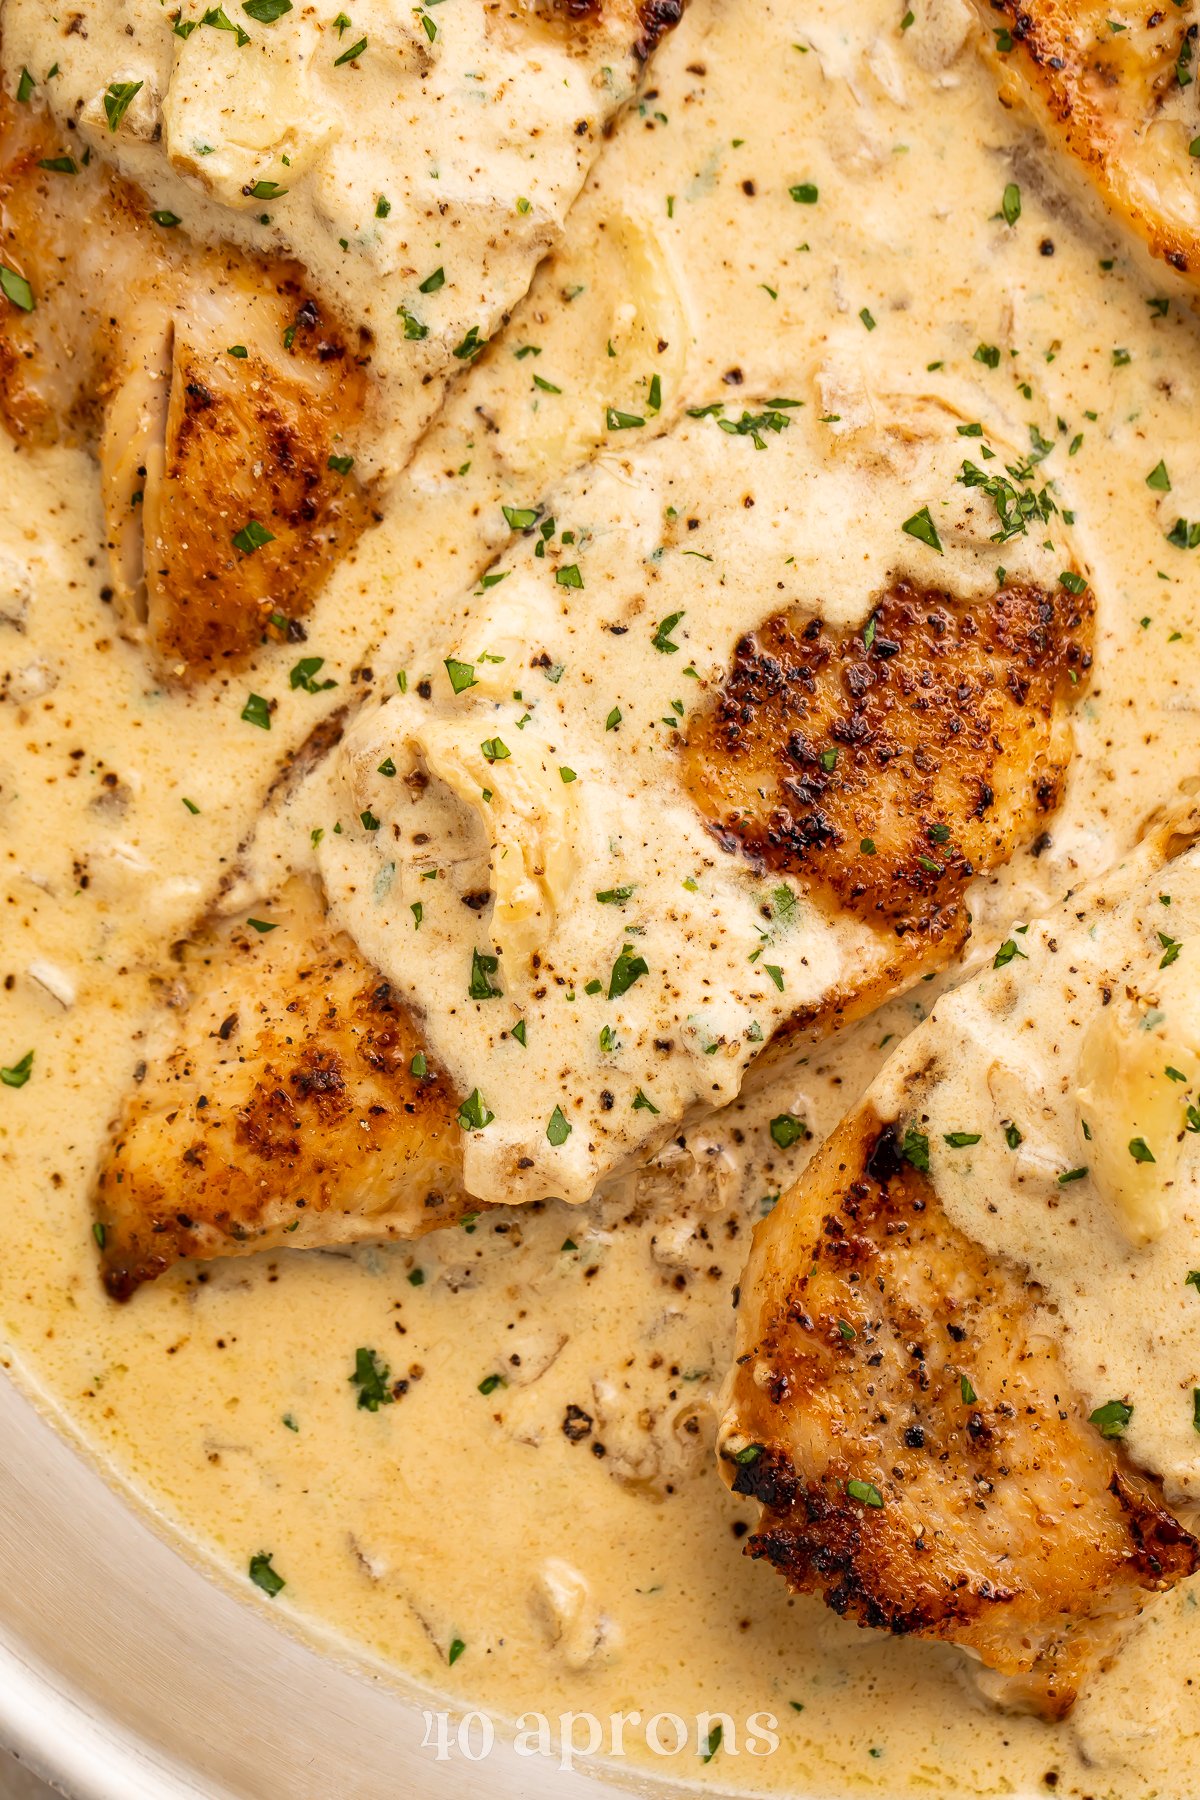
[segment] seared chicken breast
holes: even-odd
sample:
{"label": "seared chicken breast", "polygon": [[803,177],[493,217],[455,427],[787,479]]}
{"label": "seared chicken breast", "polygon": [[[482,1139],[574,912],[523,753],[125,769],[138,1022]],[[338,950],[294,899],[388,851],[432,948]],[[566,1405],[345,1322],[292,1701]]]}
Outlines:
{"label": "seared chicken breast", "polygon": [[[595,157],[605,124],[632,91],[645,58],[682,12],[682,0],[660,4],[473,6],[441,21],[417,9],[363,5],[354,37],[345,14],[326,22],[304,7],[168,16],[154,0],[87,0],[64,20],[53,80],[34,78],[47,43],[44,7],[17,0],[5,8],[0,140],[0,420],[24,442],[84,442],[99,455],[115,590],[167,674],[186,679],[244,663],[264,635],[279,635],[310,608],[334,567],[348,554],[438,407],[450,375],[469,368],[528,285]],[[382,185],[362,191],[365,170]]]}
{"label": "seared chicken breast", "polygon": [[1176,0],[1162,7],[1099,4],[1099,0],[974,0],[985,48],[1005,104],[1026,106],[1052,145],[1065,153],[1085,189],[1156,258],[1193,282],[1200,276],[1200,207],[1194,146],[1200,132],[1196,82],[1200,16],[1192,0]]}
{"label": "seared chicken breast", "polygon": [[1070,701],[1089,660],[1092,599],[1008,582],[974,606],[938,589],[897,582],[879,596],[867,631],[829,632],[823,620],[795,613],[776,614],[737,644],[730,670],[682,744],[685,783],[721,845],[768,873],[790,875],[825,908],[861,917],[894,943],[888,982],[947,958],[970,930],[963,895],[975,874],[1006,862],[1037,820],[1057,808],[1071,754]]}
{"label": "seared chicken breast", "polygon": [[121,1300],[182,1257],[212,1257],[270,1248],[345,1245],[367,1238],[414,1237],[460,1218],[469,1205],[461,1181],[461,1135],[451,1083],[424,1049],[421,1033],[388,982],[364,962],[353,941],[327,924],[314,884],[297,877],[273,900],[268,917],[218,920],[179,948],[166,1041],[149,1044],[96,1184],[95,1205],[105,1284]]}
{"label": "seared chicken breast", "polygon": [[[1067,551],[1013,530],[996,580],[996,500],[972,487],[951,412],[933,403],[898,403],[892,425],[822,469],[804,416],[775,408],[769,449],[703,415],[634,455],[605,458],[561,487],[548,506],[512,512],[516,536],[498,566],[449,613],[442,640],[405,651],[405,667],[351,721],[341,744],[271,827],[276,848],[262,866],[313,868],[344,941],[419,1023],[425,1054],[452,1077],[441,1120],[461,1156],[461,1185],[476,1203],[589,1198],[600,1183],[653,1153],[685,1117],[730,1099],[759,1058],[779,1059],[951,957],[966,936],[968,884],[1041,834],[1068,774],[1073,700],[1086,688],[1095,601]],[[164,1149],[144,1085],[125,1105],[101,1171],[100,1214],[120,1189],[133,1212],[194,1217],[190,1125]],[[192,1007],[174,1019],[148,1078],[156,1095],[201,1054],[208,1014]],[[886,519],[867,558],[850,551],[839,570],[828,547],[866,492]],[[287,1159],[262,1167],[253,1199],[290,1218],[302,1189]],[[266,957],[254,980],[272,1017],[287,1014],[298,965]],[[252,1241],[259,1217],[227,1209],[223,1232],[194,1245],[210,1254]],[[438,1221],[398,1186],[392,1217],[397,1232]],[[274,1049],[240,1041],[237,1080],[251,1085]],[[297,1241],[337,1240],[342,1227],[331,1199]],[[336,820],[310,840],[289,818]],[[362,1213],[348,1184],[349,1234],[362,1236]],[[161,1230],[163,1260],[192,1240]],[[778,569],[762,621],[764,567]],[[218,1011],[221,968],[208,974]]]}
{"label": "seared chicken breast", "polygon": [[955,1642],[1003,1679],[1000,1696],[1057,1717],[1069,1710],[1082,1681],[1152,1595],[1197,1569],[1200,1548],[1173,1508],[1194,1506],[1197,1490],[1194,1383],[1200,1330],[1187,1284],[1200,1198],[1195,1140],[1200,1041],[1195,1000],[1200,871],[1194,816],[1159,827],[1126,867],[999,946],[992,969],[941,1001],[759,1227],[739,1292],[737,1349],[719,1447],[725,1479],[764,1508],[747,1550],[860,1625]]}
{"label": "seared chicken breast", "polygon": [[104,166],[49,117],[0,97],[0,263],[11,272],[0,310],[0,418],[13,436],[32,445],[63,441],[84,443],[98,454],[114,583],[128,622],[140,626],[164,667],[185,676],[241,663],[267,633],[278,635],[309,608],[325,579],[371,518],[370,487],[354,471],[365,429],[371,348],[366,333],[346,327],[315,299],[297,263],[198,245],[170,212],[153,211],[144,195]]}
{"label": "seared chicken breast", "polygon": [[797,1592],[819,1592],[834,1610],[863,1626],[954,1642],[1014,1682],[1007,1692],[1052,1717],[1064,1715],[1119,1622],[1200,1564],[1200,1546],[1164,1505],[1160,1488],[1094,1425],[1056,1346],[1054,1326],[1022,1271],[987,1253],[949,1221],[932,1180],[905,1161],[899,1129],[867,1107],[841,1127],[759,1230],[741,1287],[738,1360],[721,1454],[726,1480],[764,1506],[747,1552],[774,1565]]}

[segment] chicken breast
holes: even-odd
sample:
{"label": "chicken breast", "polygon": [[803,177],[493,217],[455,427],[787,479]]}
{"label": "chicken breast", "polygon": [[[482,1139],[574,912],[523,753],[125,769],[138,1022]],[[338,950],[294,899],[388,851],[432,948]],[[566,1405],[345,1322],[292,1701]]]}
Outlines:
{"label": "chicken breast", "polygon": [[314,884],[297,877],[273,900],[268,917],[217,920],[180,949],[166,1032],[148,1046],[95,1186],[96,1232],[106,1287],[119,1300],[183,1257],[212,1257],[270,1249],[346,1245],[366,1239],[411,1238],[460,1219],[470,1206],[461,1179],[461,1137],[451,1083],[424,1050],[421,1033],[388,982],[364,962],[353,941],[329,926]]}
{"label": "chicken breast", "polygon": [[1004,863],[1037,822],[1057,808],[1071,755],[1070,700],[1088,664],[1092,599],[1007,582],[980,604],[900,581],[879,597],[866,632],[830,632],[822,620],[795,613],[778,613],[738,643],[729,674],[689,731],[682,749],[686,785],[721,844],[766,873],[788,875],[830,912],[845,912],[868,922],[891,946],[887,984],[947,959],[969,933],[964,893],[974,875]]}
{"label": "chicken breast", "polygon": [[0,98],[0,263],[11,271],[7,299],[0,302],[0,418],[14,436],[29,443],[81,442],[98,453],[114,582],[128,623],[140,627],[165,667],[182,676],[241,663],[266,634],[285,634],[289,621],[306,612],[336,562],[351,548],[371,516],[370,483],[360,484],[354,462],[364,433],[371,353],[367,334],[345,327],[316,302],[297,264],[197,245],[169,212],[153,212],[144,196],[94,158],[85,164],[73,132],[60,132],[48,116]]}
{"label": "chicken breast", "polygon": [[398,477],[454,374],[470,367],[526,288],[594,160],[607,123],[633,90],[646,56],[682,12],[682,0],[590,6],[485,4],[442,15],[365,0],[350,36],[348,15],[322,21],[311,8],[272,6],[166,17],[156,0],[85,0],[63,21],[52,78],[40,79],[52,33],[40,1],[12,0],[4,12],[0,166],[0,420],[27,442],[87,442],[99,455],[115,589],[167,673],[184,679],[244,663],[257,644],[305,613]]}
{"label": "chicken breast", "polygon": [[[1037,535],[1010,529],[997,585],[997,494],[974,486],[951,408],[899,399],[882,428],[824,460],[813,451],[819,426],[789,402],[765,430],[722,432],[711,408],[636,453],[607,456],[561,486],[548,507],[512,512],[516,535],[499,565],[449,611],[440,641],[408,648],[398,681],[382,681],[297,800],[276,810],[246,862],[271,919],[279,866],[311,870],[329,900],[331,922],[418,1020],[428,1054],[451,1078],[444,1120],[461,1148],[461,1182],[475,1203],[589,1199],[599,1185],[652,1155],[685,1118],[729,1100],[759,1058],[780,1060],[952,955],[966,934],[968,884],[1041,833],[1071,761],[1071,703],[1086,686],[1095,601],[1070,552],[1043,535],[1054,504],[1045,485]],[[136,1093],[116,1129],[122,1164],[150,1167],[155,1217],[195,1176],[163,1154]],[[170,1059],[189,1066],[208,1027],[193,1009],[175,1021]],[[292,1171],[280,1161],[263,1173],[284,1209],[295,1203]],[[296,971],[282,963],[267,1005],[282,1015]],[[866,544],[846,538],[869,499],[879,529]],[[395,1220],[428,1222],[398,1190]],[[113,1190],[114,1150],[103,1165],[101,1206]],[[239,1079],[250,1079],[254,1055],[243,1044]],[[1032,472],[1010,456],[1008,486]],[[337,821],[310,841],[308,820]],[[316,1228],[337,1237],[333,1207]]]}
{"label": "chicken breast", "polygon": [[1161,826],[1124,869],[1001,945],[988,972],[941,1001],[759,1227],[740,1289],[737,1346],[720,1441],[721,1470],[735,1491],[757,1497],[764,1511],[747,1550],[860,1625],[955,1642],[1004,1679],[997,1693],[1057,1718],[1150,1596],[1196,1571],[1200,1548],[1172,1507],[1194,1508],[1197,1492],[1195,1375],[1200,1338],[1189,1274],[1198,1208],[1195,1092],[1200,1073],[1195,974],[1175,972],[1196,954],[1200,877],[1196,816]]}
{"label": "chicken breast", "polygon": [[1099,4],[1099,0],[974,0],[985,48],[1005,104],[1026,106],[1052,145],[1066,153],[1086,190],[1157,259],[1194,282],[1200,274],[1200,204],[1193,147],[1200,130],[1196,93],[1198,13],[1192,0],[1156,7]]}

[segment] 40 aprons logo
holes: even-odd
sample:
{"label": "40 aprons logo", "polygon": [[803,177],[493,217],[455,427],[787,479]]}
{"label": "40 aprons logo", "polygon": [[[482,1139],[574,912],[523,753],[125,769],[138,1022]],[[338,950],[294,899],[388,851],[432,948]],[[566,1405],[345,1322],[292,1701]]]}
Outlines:
{"label": "40 aprons logo", "polygon": [[[690,1720],[669,1710],[644,1716],[640,1711],[612,1713],[605,1718],[589,1713],[565,1712],[554,1718],[538,1712],[524,1712],[516,1721],[512,1743],[517,1755],[556,1757],[561,1768],[568,1771],[581,1759],[595,1757],[620,1758],[644,1752],[666,1759],[694,1757],[708,1763],[717,1755],[768,1757],[779,1747],[778,1720],[771,1712],[755,1712],[739,1723],[729,1714],[702,1712]],[[448,1711],[424,1709],[421,1746],[442,1762],[457,1757],[470,1761],[484,1761],[497,1746],[495,1720],[480,1710],[456,1717]]]}

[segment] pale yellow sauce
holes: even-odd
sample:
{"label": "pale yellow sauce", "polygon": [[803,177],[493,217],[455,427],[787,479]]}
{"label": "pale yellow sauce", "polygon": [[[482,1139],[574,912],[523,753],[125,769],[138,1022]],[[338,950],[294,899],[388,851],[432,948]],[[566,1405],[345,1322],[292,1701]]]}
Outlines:
{"label": "pale yellow sauce", "polygon": [[[1051,843],[973,895],[980,954],[1079,880],[1111,867],[1196,766],[1198,565],[1163,536],[1178,514],[1200,515],[1196,329],[1176,299],[1161,318],[1119,250],[1057,200],[1053,174],[999,105],[948,4],[925,7],[905,34],[899,6],[695,0],[576,203],[566,238],[488,358],[459,385],[377,530],[335,576],[308,627],[340,688],[320,699],[287,688],[292,651],[265,649],[248,675],[184,694],[160,687],[99,596],[106,579],[95,471],[82,454],[0,452],[0,834],[4,863],[0,1064],[35,1052],[29,1083],[0,1090],[0,1313],[20,1376],[160,1518],[244,1584],[249,1556],[266,1548],[287,1584],[274,1608],[325,1623],[397,1668],[510,1718],[523,1710],[774,1713],[781,1743],[772,1756],[641,1758],[658,1772],[763,1792],[1014,1792],[1055,1770],[1059,1794],[1188,1795],[1198,1733],[1192,1593],[1168,1594],[1062,1727],[999,1716],[979,1704],[953,1650],[884,1640],[843,1624],[742,1557],[734,1527],[751,1515],[723,1489],[710,1463],[717,1391],[732,1337],[731,1292],[760,1203],[799,1171],[805,1149],[775,1150],[766,1121],[786,1109],[826,1133],[932,998],[923,987],[762,1094],[689,1134],[677,1163],[583,1208],[515,1209],[403,1250],[241,1260],[160,1282],[117,1309],[97,1282],[86,1190],[106,1125],[127,1085],[168,950],[238,859],[279,756],[346,694],[393,677],[419,644],[436,643],[508,536],[499,506],[530,506],[603,440],[603,406],[642,410],[651,338],[668,340],[662,423],[715,397],[796,395],[832,434],[866,391],[939,394],[1022,445],[1031,422],[1059,445],[1047,465],[1078,517],[1071,538],[1101,597],[1096,675],[1076,718],[1077,758]],[[896,523],[865,505],[830,544],[830,615],[862,606],[842,573],[855,544],[872,556]],[[248,891],[269,882],[290,841],[330,823],[311,791],[250,855]],[[350,1376],[357,1346],[372,1346],[408,1391],[376,1414],[357,1408]],[[239,719],[249,690],[279,700],[270,738]],[[1037,1262],[1019,1212],[999,1246]],[[1023,198],[1016,225],[996,216],[1015,166]],[[568,1404],[590,1415],[591,1433],[574,1443],[561,1430]],[[729,468],[761,479],[745,440],[729,440]],[[630,260],[652,324],[627,315]],[[1144,482],[1161,457],[1174,487],[1165,496]],[[995,371],[973,358],[978,344],[1002,347]]]}

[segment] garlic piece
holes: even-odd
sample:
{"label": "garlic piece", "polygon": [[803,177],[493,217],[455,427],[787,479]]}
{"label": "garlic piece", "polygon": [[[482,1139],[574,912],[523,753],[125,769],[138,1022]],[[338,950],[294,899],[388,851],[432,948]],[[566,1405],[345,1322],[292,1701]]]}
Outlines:
{"label": "garlic piece", "polygon": [[1076,1100],[1081,1120],[1090,1133],[1082,1159],[1132,1243],[1142,1246],[1163,1234],[1174,1213],[1178,1169],[1187,1131],[1189,1103],[1195,1105],[1200,1087],[1200,992],[1194,978],[1200,958],[1200,938],[1185,939],[1175,962],[1155,974],[1151,994],[1116,998],[1100,1012],[1086,1034],[1079,1064]]}

